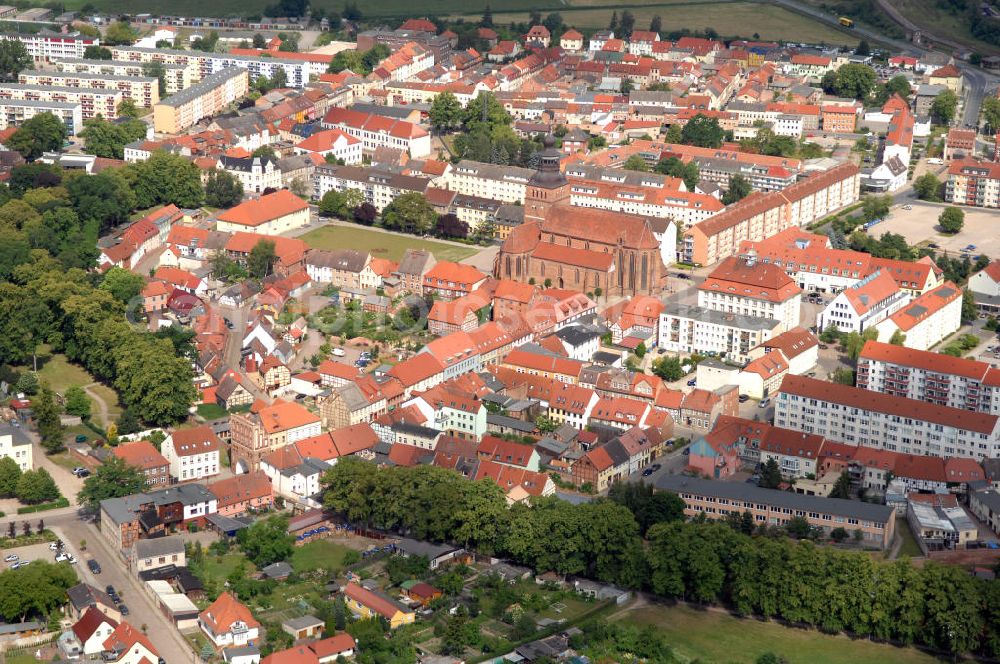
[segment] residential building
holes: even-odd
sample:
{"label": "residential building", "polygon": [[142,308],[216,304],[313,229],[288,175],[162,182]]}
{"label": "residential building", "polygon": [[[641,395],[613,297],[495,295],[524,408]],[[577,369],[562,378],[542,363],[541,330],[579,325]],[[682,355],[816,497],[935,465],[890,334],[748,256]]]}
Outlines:
{"label": "residential building", "polygon": [[808,433],[815,433],[835,441],[925,456],[979,458],[1000,456],[1000,428],[996,415],[972,412],[805,377],[788,375],[783,381],[776,404],[775,425]]}
{"label": "residential building", "polygon": [[207,485],[207,489],[217,498],[217,514],[228,517],[237,517],[250,513],[267,510],[273,506],[273,491],[270,478],[263,471],[260,470],[220,480]]}
{"label": "residential building", "polygon": [[380,616],[387,621],[391,629],[395,629],[403,625],[414,623],[415,615],[413,611],[381,593],[368,590],[353,582],[349,582],[341,589],[349,610],[353,613],[363,618],[372,618]]}
{"label": "residential building", "polygon": [[259,637],[260,624],[253,616],[247,607],[238,601],[231,592],[225,591],[210,606],[199,614],[199,625],[202,631],[216,648],[252,645]]}
{"label": "residential building", "polygon": [[286,189],[262,196],[256,200],[249,200],[218,214],[216,218],[216,226],[218,231],[229,232],[249,231],[263,235],[276,235],[300,228],[308,224],[310,220],[310,212],[308,203]]}
{"label": "residential building", "polygon": [[279,400],[254,412],[233,414],[230,418],[231,442],[230,448],[231,466],[237,474],[248,472],[257,469],[261,458],[270,451],[302,439],[318,435],[321,431],[320,418],[315,415],[299,404]]}
{"label": "residential building", "polygon": [[5,425],[0,428],[0,458],[9,458],[15,461],[22,472],[33,469],[33,447],[30,440],[19,427]]}
{"label": "residential building", "polygon": [[312,280],[318,283],[332,285],[342,289],[361,289],[361,275],[371,259],[370,253],[347,249],[331,250],[311,249],[306,253],[305,260],[306,271]]}
{"label": "residential building", "polygon": [[21,32],[0,34],[0,39],[18,41],[24,45],[29,55],[37,62],[51,62],[63,58],[82,58],[88,46],[100,46],[100,39],[96,37],[58,33],[44,30],[36,33],[30,32]]}
{"label": "residential building", "polygon": [[170,484],[170,462],[148,441],[142,440],[134,442],[123,443],[112,449],[113,455],[122,460],[128,465],[140,468],[146,477],[147,487],[152,488],[164,487]]}
{"label": "residential building", "polygon": [[186,560],[184,540],[179,537],[173,536],[140,540],[135,544],[131,561],[131,571],[138,573],[146,571],[155,570],[170,566],[177,567],[186,567]]}
{"label": "residential building", "polygon": [[273,79],[278,70],[283,70],[289,87],[302,88],[310,79],[310,62],[276,57],[271,54],[256,56],[246,56],[229,53],[213,53],[191,50],[146,48],[127,46],[111,46],[112,60],[144,63],[155,62],[191,67],[195,73],[194,81],[202,81],[214,74],[229,69],[242,69],[249,80],[256,80],[262,76],[268,79]]}
{"label": "residential building", "polygon": [[411,192],[425,194],[431,181],[429,178],[401,174],[379,168],[372,168],[356,166],[321,165],[316,167],[313,176],[313,197],[320,200],[328,191],[338,191],[357,190],[363,195],[364,201],[374,206],[380,212],[400,195]]}
{"label": "residential building", "polygon": [[967,289],[972,293],[973,299],[980,314],[993,315],[1000,313],[1000,261],[993,261],[982,270],[969,277]]}
{"label": "residential building", "polygon": [[154,77],[138,76],[134,77],[99,74],[35,70],[25,70],[18,73],[18,83],[39,86],[114,89],[119,90],[125,98],[130,98],[140,107],[150,108],[159,101],[159,92],[158,79]]}
{"label": "residential building", "polygon": [[974,491],[969,493],[969,506],[970,510],[975,516],[988,525],[994,534],[1000,534],[1000,491],[992,487],[988,487]]}
{"label": "residential building", "polygon": [[84,655],[98,655],[104,650],[104,643],[118,625],[118,621],[112,619],[105,615],[97,608],[93,606],[85,610],[83,614],[72,626],[72,631],[80,645],[80,649]]}
{"label": "residential building", "polygon": [[362,163],[362,144],[361,140],[338,129],[330,129],[316,132],[295,145],[293,149],[296,154],[313,154],[325,157],[331,156],[336,159],[342,160],[346,165],[354,165]]}
{"label": "residential building", "polygon": [[279,169],[276,161],[268,157],[232,157],[224,155],[218,158],[217,168],[228,173],[241,182],[245,192],[260,194],[268,189],[280,189],[282,185],[282,173]]}
{"label": "residential building", "polygon": [[697,353],[702,354],[715,353],[739,362],[748,362],[751,350],[782,332],[782,324],[778,319],[743,315],[703,307],[669,303],[660,317],[657,346],[673,353]]}
{"label": "residential building", "polygon": [[817,330],[824,330],[833,325],[842,333],[854,332],[859,333],[876,326],[909,303],[911,297],[900,289],[894,279],[886,272],[880,270],[874,273],[840,292],[817,316]]}
{"label": "residential building", "polygon": [[526,197],[527,185],[534,173],[532,169],[513,166],[504,166],[466,160],[461,160],[446,173],[436,185],[462,194],[509,203],[524,203]]}
{"label": "residential building", "polygon": [[698,289],[698,305],[712,310],[744,316],[775,319],[778,323],[780,331],[784,332],[798,326],[801,306],[801,291],[792,279],[778,267],[757,261],[753,258],[746,259],[731,257],[724,260],[716,269],[712,271]]}
{"label": "residential building", "polygon": [[154,106],[153,120],[155,132],[173,134],[180,133],[203,119],[220,113],[232,104],[242,99],[249,91],[249,81],[246,69],[236,67],[218,71],[203,78],[197,83],[161,100]]}
{"label": "residential building", "polygon": [[83,128],[82,104],[57,101],[47,101],[0,99],[0,130],[19,127],[27,121],[39,114],[45,113],[53,115],[61,120],[65,125],[69,135],[78,135]]}
{"label": "residential building", "polygon": [[742,514],[749,511],[756,525],[782,526],[795,517],[804,518],[811,526],[819,528],[827,535],[836,528],[843,528],[849,532],[860,531],[862,543],[886,550],[893,540],[895,525],[895,513],[892,507],[857,501],[806,495],[766,489],[745,483],[708,480],[680,475],[663,475],[656,481],[656,488],[675,493],[686,503],[685,514],[691,518],[702,514],[709,519],[724,519],[731,513]]}
{"label": "residential building", "polygon": [[953,160],[949,166],[944,199],[951,204],[995,208],[1000,207],[1000,161],[983,161],[970,158]]}
{"label": "residential building", "polygon": [[[131,79],[149,78],[146,74],[148,70],[141,62],[85,59],[81,57],[58,58],[54,63],[56,70],[68,74],[84,74]],[[199,74],[195,67],[168,63],[161,63],[163,67],[165,84],[165,93],[171,95],[191,85],[196,81]],[[154,89],[158,92],[158,85],[154,85]]]}
{"label": "residential building", "polygon": [[222,446],[212,428],[208,424],[192,428],[175,430],[161,443],[161,452],[169,464],[170,476],[179,481],[198,480],[214,476],[220,473]]}
{"label": "residential building", "polygon": [[338,129],[362,141],[362,152],[371,155],[380,147],[398,149],[416,160],[431,154],[430,134],[419,125],[400,120],[395,120],[382,116],[336,107],[330,109],[324,117],[322,123],[326,129]]}
{"label": "residential building", "polygon": [[101,116],[111,120],[117,118],[117,109],[124,97],[122,91],[116,88],[107,89],[97,87],[81,88],[64,86],[32,85],[20,83],[0,83],[0,99],[27,101],[54,102],[74,104],[80,104],[82,118],[86,120]]}
{"label": "residential building", "polygon": [[127,622],[121,622],[103,644],[102,661],[114,664],[141,664],[148,662],[159,661],[160,657],[158,652],[144,633]]}
{"label": "residential building", "polygon": [[946,281],[935,289],[919,296],[876,326],[880,340],[889,341],[901,333],[905,338],[905,346],[919,350],[928,350],[958,330],[962,323],[962,290],[952,283]]}
{"label": "residential building", "polygon": [[469,294],[481,286],[489,276],[472,266],[448,261],[439,261],[424,274],[422,289],[423,294],[434,293],[444,300],[452,300]]}

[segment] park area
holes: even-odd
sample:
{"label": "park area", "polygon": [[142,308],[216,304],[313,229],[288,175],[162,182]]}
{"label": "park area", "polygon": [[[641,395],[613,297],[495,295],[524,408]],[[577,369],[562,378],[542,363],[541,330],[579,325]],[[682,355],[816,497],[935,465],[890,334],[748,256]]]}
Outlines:
{"label": "park area", "polygon": [[941,660],[913,648],[901,648],[865,640],[855,640],[843,635],[826,635],[817,631],[787,627],[777,623],[737,618],[721,611],[705,611],[684,606],[640,605],[618,612],[610,619],[642,626],[652,625],[661,633],[682,661],[723,662],[734,664],[754,664],[758,657],[769,652],[781,656],[790,664],[853,664],[863,662],[877,662],[881,664],[932,664]]}
{"label": "park area", "polygon": [[416,237],[372,230],[363,227],[330,224],[304,234],[300,238],[313,248],[330,250],[341,249],[351,249],[370,252],[373,257],[399,261],[407,249],[424,249],[433,253],[436,259],[441,260],[460,261],[473,255],[478,251],[477,247],[454,244],[422,239]]}
{"label": "park area", "polygon": [[912,210],[905,210],[900,207],[895,207],[887,220],[870,228],[868,232],[871,236],[877,238],[888,232],[902,235],[911,246],[920,245],[925,246],[931,243],[939,246],[934,250],[939,254],[945,254],[958,258],[966,247],[975,246],[968,252],[970,256],[983,255],[991,257],[1000,257],[1000,235],[996,233],[997,213],[989,210],[964,207],[964,225],[961,231],[953,235],[942,234],[938,229],[938,217],[947,205],[915,201],[907,202],[912,206]]}

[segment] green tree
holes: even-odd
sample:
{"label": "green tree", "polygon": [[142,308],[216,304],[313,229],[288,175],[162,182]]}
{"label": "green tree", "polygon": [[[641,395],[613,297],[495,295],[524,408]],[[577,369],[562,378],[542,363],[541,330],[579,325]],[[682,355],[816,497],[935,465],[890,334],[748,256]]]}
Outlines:
{"label": "green tree", "polygon": [[100,288],[109,292],[117,299],[127,304],[141,293],[145,285],[145,279],[141,276],[121,267],[112,267],[105,273],[101,283]]}
{"label": "green tree", "polygon": [[267,45],[267,41],[263,35],[259,33],[254,33],[252,40],[252,44],[253,48],[260,49],[264,49]]}
{"label": "green tree", "polygon": [[878,331],[874,328],[867,328],[860,334],[853,331],[847,334],[843,339],[845,351],[852,360],[856,360],[867,341],[878,339]]}
{"label": "green tree", "polygon": [[[49,309],[30,288],[8,283],[0,283],[0,362],[11,364],[19,364],[30,360],[36,351],[36,346],[50,327],[52,317]],[[27,372],[23,375],[36,376],[32,373]],[[0,243],[4,234],[0,232]]]}
{"label": "green tree", "polygon": [[635,154],[630,156],[629,156],[622,166],[626,170],[642,172],[647,172],[649,169],[644,158],[641,155]]}
{"label": "green tree", "polygon": [[942,231],[948,234],[956,234],[961,230],[964,224],[964,211],[958,207],[952,206],[944,209],[938,217],[938,221]]}
{"label": "green tree", "polygon": [[866,56],[870,55],[871,51],[870,46],[867,40],[863,39],[859,41],[859,43],[855,50],[855,54],[861,56]]}
{"label": "green tree", "polygon": [[52,454],[64,450],[63,433],[63,427],[61,423],[59,409],[55,402],[53,391],[43,382],[38,394],[32,401],[32,409],[38,433],[41,439],[41,443],[47,453]]}
{"label": "green tree", "polygon": [[130,97],[125,97],[119,104],[117,110],[117,114],[119,118],[138,118],[140,114],[139,110],[134,99]]}
{"label": "green tree", "polygon": [[85,152],[101,157],[123,159],[125,145],[144,138],[148,127],[143,121],[136,119],[129,120],[122,122],[110,122],[101,118],[93,118],[86,121],[80,135],[85,141]]}
{"label": "green tree", "polygon": [[833,89],[837,95],[862,100],[868,97],[874,87],[877,80],[876,72],[871,67],[861,64],[850,63],[841,66],[836,72],[833,85]]}
{"label": "green tree", "polygon": [[774,458],[769,458],[760,469],[760,479],[757,485],[763,488],[777,489],[783,481],[782,475],[779,467]]}
{"label": "green tree", "polygon": [[904,346],[905,342],[906,336],[900,329],[895,330],[890,338],[889,343],[892,345],[900,346]]}
{"label": "green tree", "polygon": [[845,469],[838,477],[831,492],[830,497],[833,498],[850,499],[850,474]]}
{"label": "green tree", "polygon": [[214,169],[209,172],[205,185],[205,201],[207,205],[218,208],[229,208],[239,204],[242,200],[244,195],[244,188],[242,182],[234,176],[226,171]]}
{"label": "green tree", "polygon": [[364,196],[360,190],[356,189],[349,189],[342,192],[332,190],[326,193],[321,200],[318,207],[321,215],[339,218],[347,220],[352,218],[356,209],[364,202]]}
{"label": "green tree", "polygon": [[73,205],[82,223],[96,222],[100,231],[103,232],[128,220],[131,213],[136,207],[136,196],[128,180],[116,169],[107,169],[95,175],[84,177],[76,177],[68,182],[67,187]]}
{"label": "green tree", "polygon": [[36,560],[28,568],[0,571],[0,615],[9,622],[22,621],[31,616],[41,618],[52,613],[64,605],[66,600],[66,590],[78,583],[75,571],[68,564],[55,564]]}
{"label": "green tree", "polygon": [[950,90],[945,90],[936,96],[930,107],[930,114],[934,121],[940,124],[948,125],[954,120],[957,110],[959,100],[956,94]]}
{"label": "green tree", "polygon": [[[68,134],[67,126],[57,117],[51,113],[46,112],[37,114],[23,123],[6,142],[8,148],[18,152],[27,160],[32,161],[40,156],[45,152],[60,150]],[[12,42],[6,40],[0,40],[0,47]]]}
{"label": "green tree", "polygon": [[137,32],[132,28],[130,24],[124,21],[115,21],[107,27],[102,41],[107,44],[112,45],[123,45],[132,44],[138,37]]}
{"label": "green tree", "polygon": [[20,467],[16,461],[9,457],[0,458],[0,497],[9,498],[15,497],[16,493],[17,484],[22,474]]}
{"label": "green tree", "polygon": [[192,382],[191,362],[189,358],[177,354],[171,340],[148,335],[133,335],[116,345],[112,354],[115,370],[114,385],[118,390],[126,412],[140,413],[143,423],[159,426],[174,424],[187,418],[189,409],[196,395]]}
{"label": "green tree", "polygon": [[981,111],[981,117],[989,126],[990,130],[995,134],[1000,130],[1000,98],[988,96],[983,100]]}
{"label": "green tree", "polygon": [[539,415],[535,420],[535,426],[542,434],[554,432],[559,427],[559,423],[544,415]]}
{"label": "green tree", "polygon": [[685,124],[681,131],[681,143],[691,145],[708,148],[717,148],[721,146],[725,137],[725,132],[720,126],[717,120],[698,113]]}
{"label": "green tree", "polygon": [[668,382],[673,382],[681,379],[685,374],[679,358],[663,356],[654,360],[651,367],[651,372]]}
{"label": "green tree", "polygon": [[839,367],[834,371],[832,380],[835,383],[854,386],[855,378],[854,373],[851,369],[844,367]]}
{"label": "green tree", "polygon": [[939,179],[932,173],[928,172],[920,176],[913,181],[913,189],[919,199],[930,201],[941,201],[940,194],[942,185]]}
{"label": "green tree", "polygon": [[429,119],[435,130],[439,132],[446,132],[457,128],[462,125],[463,111],[460,103],[453,93],[445,91],[435,96],[429,111]]}
{"label": "green tree", "polygon": [[654,168],[655,172],[683,179],[686,187],[688,191],[693,191],[698,184],[700,178],[700,174],[698,166],[696,162],[692,160],[686,164],[676,157],[668,157],[670,158],[661,159]]}
{"label": "green tree", "polygon": [[125,461],[113,455],[109,455],[106,461],[96,469],[94,473],[85,479],[83,487],[77,495],[78,501],[96,510],[102,500],[130,495],[143,492],[147,487],[147,481],[143,470],[135,466],[127,465]]}
{"label": "green tree", "polygon": [[274,242],[269,240],[260,240],[251,250],[247,260],[247,271],[252,278],[259,279],[263,279],[271,274],[277,259]]}
{"label": "green tree", "polygon": [[86,47],[83,57],[86,59],[105,60],[112,60],[113,55],[110,49],[102,46],[91,45],[91,46]]}
{"label": "green tree", "polygon": [[89,419],[91,415],[91,401],[85,390],[79,386],[69,386],[64,393],[65,409],[68,414],[80,417],[84,419]]}
{"label": "green tree", "polygon": [[730,205],[741,200],[750,194],[752,190],[751,183],[741,174],[729,175],[728,188],[722,198],[722,202],[727,205]]}
{"label": "green tree", "polygon": [[33,59],[22,42],[12,39],[0,40],[0,78],[5,81],[16,81],[19,73],[23,70],[30,68],[33,64]]}
{"label": "green tree", "polygon": [[26,395],[32,396],[37,394],[41,386],[37,374],[32,371],[26,371],[19,376],[14,388],[17,393],[22,393]]}
{"label": "green tree", "polygon": [[166,79],[167,71],[164,63],[157,61],[150,61],[142,64],[142,76],[150,78],[156,78],[158,82],[158,93],[160,97],[164,97],[167,92],[167,83]]}
{"label": "green tree", "polygon": [[264,567],[275,562],[287,560],[294,551],[294,538],[287,533],[288,523],[288,518],[282,515],[273,515],[265,519],[259,520],[249,527],[239,531],[237,540],[241,548],[248,558],[259,568]]}
{"label": "green tree", "polygon": [[174,204],[182,208],[198,208],[204,201],[205,193],[201,181],[200,169],[191,161],[179,155],[157,150],[148,159],[134,164],[125,171],[135,193],[138,207],[143,209],[164,204]]}
{"label": "green tree", "polygon": [[413,234],[423,234],[429,232],[434,226],[438,216],[430,204],[419,192],[409,192],[395,198],[390,204],[383,209],[382,216],[383,224],[387,228]]}
{"label": "green tree", "polygon": [[978,311],[972,293],[967,289],[963,290],[962,310],[961,317],[963,324],[968,324],[976,320],[978,316]]}
{"label": "green tree", "polygon": [[30,470],[23,472],[16,485],[15,493],[19,501],[28,504],[35,504],[53,501],[59,498],[60,494],[57,485],[46,469],[40,468],[36,470]]}

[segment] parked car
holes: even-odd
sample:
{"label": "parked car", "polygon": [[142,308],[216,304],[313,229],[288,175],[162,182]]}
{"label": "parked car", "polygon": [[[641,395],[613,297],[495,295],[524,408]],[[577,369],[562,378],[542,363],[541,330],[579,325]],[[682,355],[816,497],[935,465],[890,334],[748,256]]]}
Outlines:
{"label": "parked car", "polygon": [[749,396],[745,394],[740,394],[738,398],[739,402],[740,403],[744,403],[748,401],[749,400]]}
{"label": "parked car", "polygon": [[658,463],[654,463],[648,468],[652,471],[655,472],[661,469],[662,465]]}
{"label": "parked car", "polygon": [[654,471],[650,468],[647,468],[642,471],[641,475],[644,477],[648,477],[652,475]]}
{"label": "parked car", "polygon": [[8,554],[4,559],[4,561],[9,563],[11,562],[15,562],[19,560],[19,556],[16,554]]}
{"label": "parked car", "polygon": [[59,551],[62,547],[62,546],[61,542],[51,542],[48,547],[50,551]]}
{"label": "parked car", "polygon": [[826,344],[822,344],[822,343],[818,346],[821,350],[825,350],[829,348],[830,347]]}
{"label": "parked car", "polygon": [[331,352],[333,356],[340,357],[344,357],[346,354],[343,348],[334,348]]}
{"label": "parked car", "polygon": [[119,610],[123,616],[128,616],[130,612],[129,608],[124,604],[119,604],[118,607]]}
{"label": "parked car", "polygon": [[769,406],[770,402],[770,398],[763,398],[758,405],[759,408],[766,408]]}
{"label": "parked car", "polygon": [[87,560],[87,565],[89,569],[93,574],[97,575],[101,574],[101,567],[97,561],[93,559]]}
{"label": "parked car", "polygon": [[59,552],[55,557],[55,562],[69,562],[72,564],[76,562],[75,558],[71,555],[64,552]]}

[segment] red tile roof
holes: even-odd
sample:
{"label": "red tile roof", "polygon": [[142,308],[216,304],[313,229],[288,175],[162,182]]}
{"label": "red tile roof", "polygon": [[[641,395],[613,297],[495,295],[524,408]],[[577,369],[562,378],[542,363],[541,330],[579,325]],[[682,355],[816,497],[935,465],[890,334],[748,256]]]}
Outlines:
{"label": "red tile roof", "polygon": [[990,368],[986,363],[930,351],[918,350],[876,341],[867,341],[859,356],[859,362],[868,361],[878,362],[921,369],[933,373],[957,375],[976,380],[984,380]]}
{"label": "red tile roof", "polygon": [[766,263],[747,261],[735,256],[730,256],[714,269],[700,286],[699,290],[780,303],[800,294],[801,290],[782,268]]}
{"label": "red tile roof", "polygon": [[227,633],[235,622],[242,622],[251,628],[260,626],[247,607],[241,603],[230,593],[226,590],[208,608],[199,614],[200,620],[208,626],[215,635]]}
{"label": "red tile roof", "polygon": [[149,441],[144,440],[128,443],[124,443],[113,449],[114,456],[123,460],[126,464],[148,470],[163,468],[169,465],[167,459],[163,457]]}
{"label": "red tile roof", "polygon": [[391,620],[395,615],[403,610],[390,600],[368,590],[357,584],[352,582],[347,584],[343,589],[344,595],[377,613],[388,620]]}
{"label": "red tile roof", "polygon": [[257,200],[249,200],[219,214],[217,218],[221,221],[249,227],[256,227],[281,217],[308,209],[308,203],[288,190],[282,190],[263,196]]}

